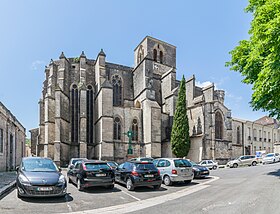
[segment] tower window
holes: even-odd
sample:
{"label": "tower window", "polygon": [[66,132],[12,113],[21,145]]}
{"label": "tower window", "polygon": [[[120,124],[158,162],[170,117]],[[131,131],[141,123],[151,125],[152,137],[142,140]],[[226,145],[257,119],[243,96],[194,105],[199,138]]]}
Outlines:
{"label": "tower window", "polygon": [[88,86],[87,89],[87,98],[86,102],[87,116],[87,142],[88,144],[92,144],[93,142],[93,91],[92,86]]}
{"label": "tower window", "polygon": [[155,48],[153,51],[153,60],[156,61],[157,61],[157,50]]}
{"label": "tower window", "polygon": [[160,51],[160,63],[163,63],[163,53],[164,52]]}
{"label": "tower window", "polygon": [[222,116],[220,112],[217,112],[215,115],[215,139],[222,139],[223,137],[223,120]]}
{"label": "tower window", "polygon": [[122,93],[122,80],[120,76],[119,75],[115,75],[112,77],[113,93],[113,105],[116,106],[121,106],[123,102]]}
{"label": "tower window", "polygon": [[121,121],[119,117],[115,117],[114,120],[114,127],[113,134],[114,140],[121,140]]}

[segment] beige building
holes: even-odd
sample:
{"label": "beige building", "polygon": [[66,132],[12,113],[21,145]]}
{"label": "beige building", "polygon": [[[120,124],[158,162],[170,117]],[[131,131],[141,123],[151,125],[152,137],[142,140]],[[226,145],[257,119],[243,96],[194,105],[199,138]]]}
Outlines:
{"label": "beige building", "polygon": [[21,160],[25,155],[25,129],[12,113],[0,102],[0,171],[4,171],[15,170],[16,166],[20,164]]}
{"label": "beige building", "polygon": [[[73,157],[84,157],[96,159],[122,161],[132,157],[142,156],[159,157],[172,157],[170,141],[170,136],[176,104],[179,82],[176,78],[176,47],[160,40],[147,36],[134,48],[134,67],[130,67],[112,63],[106,61],[106,55],[102,49],[95,59],[88,59],[83,51],[79,57],[73,58],[66,58],[63,52],[57,60],[52,60],[45,70],[45,80],[43,84],[42,97],[39,102],[40,108],[40,115],[39,128],[31,129],[31,153],[40,156],[51,157],[58,164],[65,165]],[[224,105],[225,92],[221,90],[216,90],[213,84],[203,88],[195,86],[195,77],[193,76],[186,81],[186,95],[191,141],[191,148],[189,157],[195,161],[199,161],[203,159],[214,159],[222,163],[233,157],[248,153],[253,153],[254,147],[273,151],[273,145],[266,145],[276,132],[271,130],[268,125],[261,125],[262,135],[266,135],[267,142],[258,145],[258,140],[253,144],[247,143],[245,129],[248,122],[231,118],[231,110]],[[126,133],[130,130],[133,132],[131,139],[131,150],[129,150],[129,139]]]}

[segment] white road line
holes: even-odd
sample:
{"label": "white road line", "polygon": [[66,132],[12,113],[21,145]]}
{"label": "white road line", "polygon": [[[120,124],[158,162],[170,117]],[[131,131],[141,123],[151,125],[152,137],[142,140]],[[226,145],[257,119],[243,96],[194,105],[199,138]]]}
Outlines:
{"label": "white road line", "polygon": [[122,190],[122,192],[131,197],[138,201],[140,201],[142,200],[138,198]]}
{"label": "white road line", "polygon": [[215,181],[219,179],[219,177],[213,176],[211,177],[214,178],[210,180],[203,183],[198,184],[182,190],[172,193],[156,197],[147,199],[124,204],[107,207],[95,209],[91,210],[74,212],[74,214],[96,214],[100,213],[105,214],[112,214],[119,213],[117,214],[133,212],[139,210],[154,206],[182,197],[186,196],[204,189],[210,186],[211,185],[206,185],[208,184]]}

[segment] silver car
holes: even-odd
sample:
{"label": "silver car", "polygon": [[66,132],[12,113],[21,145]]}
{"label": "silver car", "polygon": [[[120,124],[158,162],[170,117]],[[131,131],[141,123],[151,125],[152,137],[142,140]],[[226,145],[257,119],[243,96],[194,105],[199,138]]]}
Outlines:
{"label": "silver car", "polygon": [[217,162],[216,162],[212,160],[204,160],[200,162],[199,165],[206,167],[209,169],[213,169],[214,170],[218,168],[219,167]]}
{"label": "silver car", "polygon": [[162,178],[163,182],[166,186],[172,185],[173,182],[182,182],[189,183],[193,180],[194,176],[192,165],[188,160],[179,158],[160,158],[153,161],[154,164],[158,169]]}
{"label": "silver car", "polygon": [[266,154],[263,158],[262,163],[264,164],[268,163],[272,163],[279,162],[279,154],[277,153],[270,153]]}

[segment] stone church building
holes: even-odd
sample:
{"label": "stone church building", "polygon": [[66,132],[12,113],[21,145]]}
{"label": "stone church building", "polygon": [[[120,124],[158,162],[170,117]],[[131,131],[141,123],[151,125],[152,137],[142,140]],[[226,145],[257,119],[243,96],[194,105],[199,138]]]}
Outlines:
{"label": "stone church building", "polygon": [[[120,162],[132,157],[145,156],[156,157],[171,157],[170,135],[177,97],[179,82],[176,78],[176,47],[160,40],[146,36],[134,50],[134,67],[130,67],[112,63],[106,61],[106,55],[102,49],[96,59],[88,59],[83,51],[78,58],[68,58],[62,53],[58,60],[52,60],[45,70],[46,77],[43,86],[42,97],[39,102],[40,110],[40,117],[39,128],[30,130],[31,134],[31,151],[38,156],[52,157],[58,164],[65,165],[73,157],[86,157],[91,159],[114,160]],[[195,87],[195,76],[186,81],[188,115],[189,119],[191,140],[191,148],[189,157],[195,161],[207,158],[218,160],[222,162],[235,155],[245,153],[244,144],[233,143],[233,121],[230,110],[224,104],[224,91],[215,89],[213,85],[203,88]],[[129,138],[126,133],[130,130],[134,134],[130,137],[132,153],[128,155]]]}

